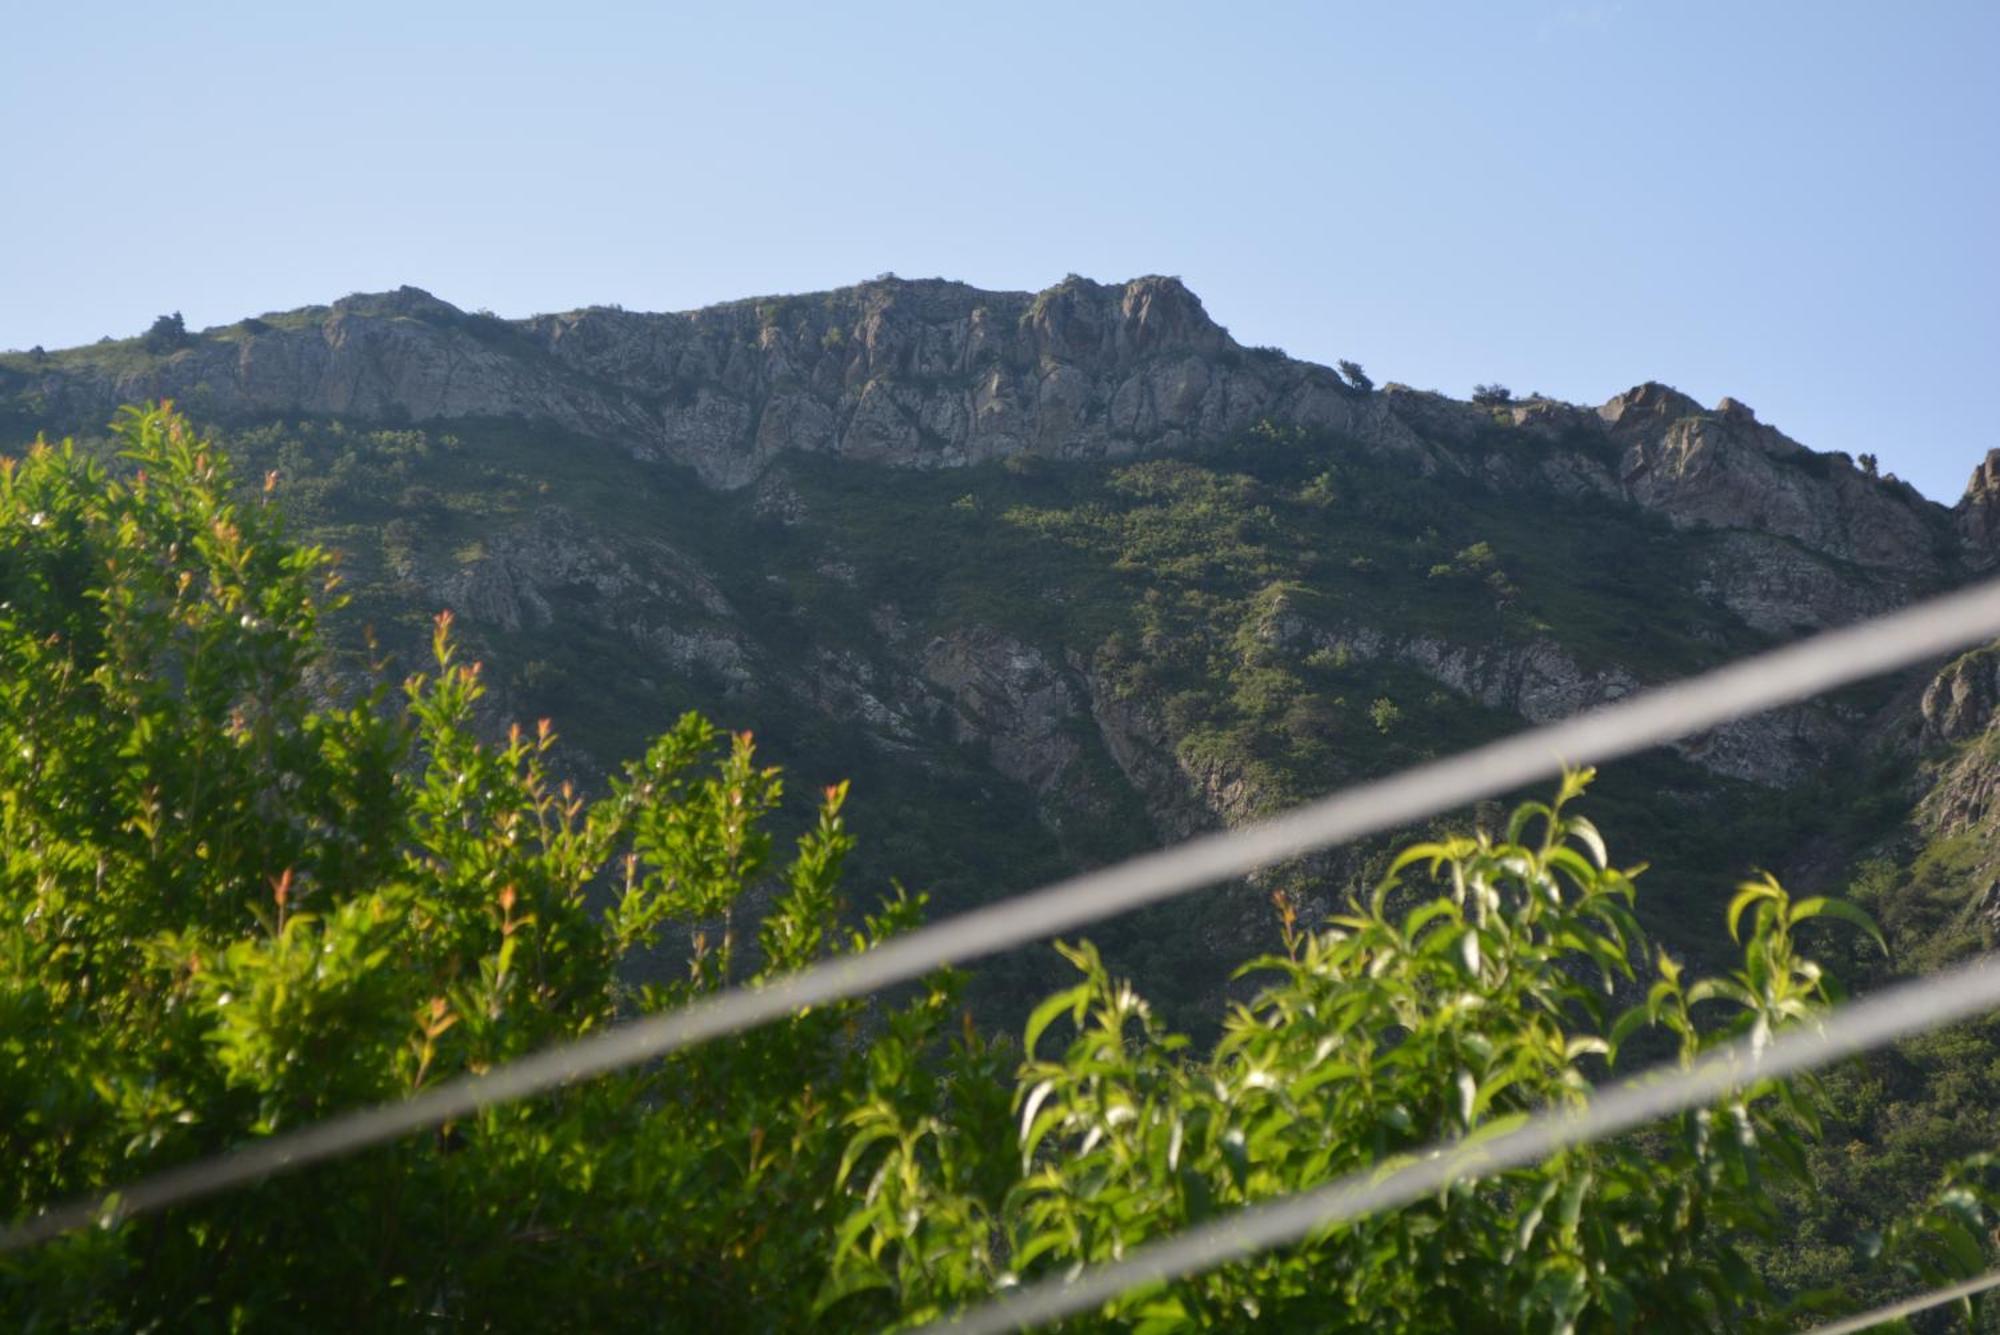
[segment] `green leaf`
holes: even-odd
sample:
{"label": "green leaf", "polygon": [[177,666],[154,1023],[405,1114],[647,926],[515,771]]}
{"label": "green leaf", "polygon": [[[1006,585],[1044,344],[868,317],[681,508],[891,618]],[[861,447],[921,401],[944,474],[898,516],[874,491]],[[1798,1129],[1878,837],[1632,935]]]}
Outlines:
{"label": "green leaf", "polygon": [[835,1183],[844,1184],[861,1156],[873,1145],[883,1140],[896,1138],[898,1131],[894,1125],[885,1121],[864,1130],[852,1137],[843,1153],[835,1174]]}
{"label": "green leaf", "polygon": [[1822,915],[1839,918],[1863,930],[1886,957],[1889,952],[1886,940],[1873,918],[1860,908],[1848,901],[1827,897],[1813,897],[1798,902],[1792,908],[1790,918],[1795,923]]}
{"label": "green leaf", "polygon": [[1608,850],[1604,840],[1594,824],[1582,816],[1568,816],[1566,820],[1571,835],[1584,843],[1589,850],[1597,869],[1602,870],[1609,868]]}
{"label": "green leaf", "polygon": [[856,1294],[878,1289],[889,1289],[893,1287],[889,1277],[878,1268],[851,1262],[830,1274],[813,1303],[812,1309],[814,1316],[820,1316],[842,1301]]}
{"label": "green leaf", "polygon": [[1091,983],[1084,982],[1051,996],[1038,1005],[1031,1014],[1024,1032],[1023,1053],[1032,1060],[1040,1036],[1056,1018],[1066,1012],[1079,1015],[1092,992]]}
{"label": "green leaf", "polygon": [[1558,1227],[1566,1243],[1573,1240],[1582,1212],[1583,1203],[1595,1176],[1590,1170],[1578,1172],[1566,1185],[1563,1191],[1557,1218]]}
{"label": "green leaf", "polygon": [[1561,1178],[1549,1178],[1536,1198],[1517,1224],[1514,1240],[1514,1256],[1517,1257],[1526,1253],[1541,1224],[1547,1206],[1562,1186]]}
{"label": "green leaf", "polygon": [[1609,1040],[1613,1057],[1634,1032],[1649,1025],[1653,1017],[1653,1006],[1643,1003],[1634,1006],[1622,1013],[1614,1024]]}
{"label": "green leaf", "polygon": [[1739,920],[1742,913],[1750,904],[1779,899],[1783,894],[1767,877],[1764,881],[1743,882],[1726,910],[1726,924],[1732,940],[1740,942]]}

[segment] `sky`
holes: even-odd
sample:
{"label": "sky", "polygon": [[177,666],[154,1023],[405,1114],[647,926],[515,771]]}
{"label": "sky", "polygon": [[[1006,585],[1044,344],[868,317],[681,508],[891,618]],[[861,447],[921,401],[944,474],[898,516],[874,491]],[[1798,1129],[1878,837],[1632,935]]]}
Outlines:
{"label": "sky", "polygon": [[1380,3],[752,3],[247,3],[0,0],[0,123],[10,130],[0,177],[0,348],[57,347],[135,333],[171,309],[195,328],[407,283],[509,317],[607,302],[648,311],[844,285],[885,272],[1033,291],[1074,272],[1109,282],[1152,272],[1180,275],[1239,340],[1461,396],[1482,381],[1591,404],[1652,378],[1711,402],[1730,394],[1809,446],[1863,453],[1947,503],[2000,434],[1991,410],[2000,334],[2000,4],[1530,0]]}

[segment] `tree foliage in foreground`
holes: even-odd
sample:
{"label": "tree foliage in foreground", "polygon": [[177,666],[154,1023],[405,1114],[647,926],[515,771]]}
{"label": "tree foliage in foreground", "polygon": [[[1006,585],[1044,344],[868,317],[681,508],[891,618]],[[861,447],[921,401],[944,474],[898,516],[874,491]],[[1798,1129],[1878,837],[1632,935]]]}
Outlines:
{"label": "tree foliage in foreground", "polygon": [[[115,480],[67,447],[41,447],[0,474],[0,1126],[9,1215],[440,1081],[876,940],[912,921],[915,904],[893,901],[858,930],[843,927],[835,892],[847,840],[837,787],[784,861],[763,825],[782,787],[739,735],[718,754],[714,729],[689,717],[589,802],[547,774],[547,727],[487,745],[472,730],[481,671],[458,660],[441,618],[434,672],[340,705],[319,675],[318,613],[333,594],[326,554],[286,543],[268,495],[244,501],[222,461],[171,414],[129,411],[116,426],[130,469]],[[609,1077],[267,1185],[6,1259],[0,1309],[9,1328],[543,1327],[774,1326],[801,1319],[841,1206],[834,1184],[845,1115],[870,1071],[855,1006],[831,1006],[667,1062]],[[673,923],[694,932],[678,978],[636,982],[632,965]],[[945,1004],[935,988],[890,1022],[921,1026]],[[735,902],[755,886],[763,911],[738,924]]]}
{"label": "tree foliage in foreground", "polygon": [[[1368,900],[1316,931],[1286,919],[1281,953],[1245,968],[1264,983],[1204,1055],[1168,1031],[1086,944],[1065,949],[1080,978],[1028,1019],[1024,1055],[957,1022],[949,977],[893,1007],[840,1004],[248,1189],[0,1259],[0,1320],[22,1330],[879,1328],[913,1321],[1451,1137],[1492,1131],[1537,1107],[1577,1102],[1635,1044],[1682,1056],[1809,1017],[1831,994],[1793,929],[1843,907],[1755,882],[1730,906],[1743,964],[1731,976],[1691,983],[1662,955],[1642,980],[1633,881],[1569,804],[1580,776],[1549,806],[1523,806],[1504,832],[1414,846]],[[782,859],[766,826],[783,788],[750,745],[690,716],[588,800],[549,773],[550,729],[480,740],[480,668],[460,661],[441,617],[432,672],[354,692],[325,675],[318,617],[337,598],[326,554],[287,542],[267,485],[250,497],[179,417],[154,408],[122,415],[117,476],[62,445],[0,464],[0,1193],[12,1216],[561,1042],[876,942],[914,922],[918,906],[898,896],[856,927],[839,899],[844,788],[827,789],[808,828]],[[1243,1263],[1122,1298],[1084,1324],[1157,1330],[1258,1324],[1305,1329],[1737,1329],[1783,1320],[1744,1250],[1778,1228],[1769,1185],[1800,1178],[1818,1090],[1811,1081],[1763,1085],[1631,1140],[1581,1149]],[[1978,1202],[1962,1188],[1891,1253],[1931,1274]]]}
{"label": "tree foliage in foreground", "polygon": [[[1213,1053],[1195,1060],[1084,947],[1069,951],[1084,980],[1041,1006],[1028,1024],[1019,1108],[1021,1181],[999,1201],[952,1188],[961,1157],[982,1153],[958,1127],[900,1117],[887,1099],[861,1111],[848,1170],[867,1181],[867,1205],[844,1229],[840,1260],[846,1285],[889,1285],[906,1311],[927,1312],[1014,1281],[1019,1272],[1115,1259],[1141,1242],[1198,1225],[1223,1212],[1384,1163],[1436,1141],[1497,1132],[1538,1108],[1578,1103],[1635,1035],[1663,1030],[1684,1060],[1753,1030],[1771,1031],[1809,1015],[1829,1000],[1825,978],[1796,948],[1794,926],[1838,906],[1823,900],[1791,901],[1773,881],[1744,886],[1728,917],[1747,921],[1743,968],[1729,977],[1689,983],[1665,956],[1644,999],[1623,1012],[1609,1004],[1638,946],[1631,875],[1614,868],[1594,827],[1563,809],[1585,780],[1573,775],[1554,806],[1523,805],[1502,837],[1456,838],[1409,847],[1371,898],[1316,932],[1287,925],[1284,952],[1245,967],[1268,981],[1255,1000],[1234,1010]],[[1741,1248],[1779,1223],[1764,1182],[1802,1175],[1801,1143],[1817,1126],[1811,1082],[1764,1084],[1639,1139],[1572,1149],[1533,1169],[1463,1187],[1240,1266],[1123,1300],[1118,1311],[1141,1327],[1264,1322],[1283,1328],[1324,1329],[1333,1313],[1368,1314],[1367,1326],[1386,1329],[1711,1329],[1753,1324],[1774,1305]],[[1058,1022],[1069,1036],[1040,1052]]]}

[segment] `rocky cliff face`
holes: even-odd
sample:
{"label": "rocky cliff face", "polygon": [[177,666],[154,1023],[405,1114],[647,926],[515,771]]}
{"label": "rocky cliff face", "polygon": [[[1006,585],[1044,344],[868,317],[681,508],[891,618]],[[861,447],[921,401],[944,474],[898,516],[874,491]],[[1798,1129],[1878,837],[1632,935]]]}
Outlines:
{"label": "rocky cliff face", "polygon": [[337,416],[377,423],[492,416],[531,418],[590,433],[624,437],[646,430],[645,406],[561,372],[511,325],[489,317],[469,316],[415,288],[390,293],[349,297],[328,308],[314,308],[205,333],[173,352],[148,356],[134,343],[87,349],[52,366],[25,359],[0,368],[0,392],[33,401],[51,419],[94,424],[120,403],[169,397],[189,410],[222,420],[301,414]]}
{"label": "rocky cliff face", "polygon": [[1620,483],[1633,500],[1667,515],[1677,525],[1746,530],[1793,540],[1816,552],[1866,567],[1913,573],[1935,572],[1939,568],[1937,512],[1907,487],[1867,476],[1845,454],[1817,455],[1756,418],[1750,408],[1726,396],[1713,413],[1668,387],[1649,382],[1617,397],[1598,410],[1612,441],[1622,449]]}
{"label": "rocky cliff face", "polygon": [[35,398],[54,417],[87,419],[133,399],[167,397],[221,418],[304,413],[409,421],[486,416],[536,418],[691,466],[711,485],[733,488],[754,480],[773,455],[806,450],[917,467],[945,467],[1024,452],[1079,458],[1166,451],[1244,429],[1264,417],[1366,433],[1388,446],[1422,452],[1421,444],[1327,369],[1238,346],[1177,279],[1145,278],[1110,287],[1074,278],[1041,294],[984,292],[951,282],[884,280],[821,295],[735,303],[687,314],[647,315],[600,308],[513,322],[466,314],[416,289],[346,298],[329,308],[212,332],[161,358],[69,359],[58,369],[17,359],[0,391]]}
{"label": "rocky cliff face", "polygon": [[1961,922],[1974,915],[1990,924],[2000,922],[2000,646],[1990,646],[1955,659],[1934,677],[1922,694],[1920,739],[1926,756],[1918,778],[1920,793],[1909,821],[1909,838],[1921,851],[1912,869],[1919,895],[1929,882],[1944,882],[1942,899]]}
{"label": "rocky cliff face", "polygon": [[[1634,672],[1617,665],[1588,670],[1550,639],[1518,644],[1470,644],[1422,634],[1401,634],[1366,625],[1319,625],[1281,608],[1270,621],[1271,642],[1289,646],[1304,646],[1363,661],[1390,659],[1412,668],[1455,693],[1533,724],[1547,723],[1624,698],[1642,687]],[[1675,743],[1670,749],[1710,772],[1774,787],[1796,782],[1820,767],[1849,739],[1850,730],[1823,705],[1811,703],[1734,721]]]}
{"label": "rocky cliff face", "polygon": [[1992,450],[1973,473],[1964,496],[1954,511],[1956,526],[1968,559],[1976,568],[1985,569],[2000,562],[2000,450]]}
{"label": "rocky cliff face", "polygon": [[752,681],[758,652],[742,632],[735,609],[697,563],[665,542],[614,543],[592,533],[561,508],[547,507],[535,513],[527,523],[492,533],[466,563],[444,570],[407,569],[400,574],[427,582],[431,598],[491,632],[549,631],[561,615],[577,617],[643,646],[668,669],[708,674],[728,690],[739,690]]}
{"label": "rocky cliff face", "polygon": [[[467,314],[412,287],[205,332],[178,350],[149,356],[135,342],[41,358],[0,357],[0,395],[55,421],[92,424],[121,402],[166,396],[215,419],[307,414],[386,422],[492,417],[535,419],[692,467],[710,485],[731,489],[757,480],[775,457],[805,451],[918,468],[944,468],[1021,454],[1088,459],[1166,453],[1236,434],[1261,421],[1340,433],[1426,473],[1482,474],[1466,445],[1498,423],[1558,443],[1533,472],[1532,484],[1628,498],[1681,524],[1762,534],[1902,582],[1935,580],[1960,555],[1992,559],[1997,466],[1989,460],[1954,519],[1904,486],[1866,476],[1844,456],[1812,453],[1728,398],[1711,411],[1664,385],[1644,383],[1592,411],[1538,399],[1494,411],[1401,387],[1358,394],[1329,369],[1237,343],[1176,278],[1148,277],[1109,286],[1074,277],[1039,294],[985,291],[947,281],[883,279],[827,293],[739,302],[683,314],[639,314],[601,307],[516,321]],[[1521,483],[1520,471],[1488,459],[1487,481]],[[1809,623],[1835,619],[1822,597],[1808,596]],[[1751,617],[1772,592],[1750,588],[1739,595]],[[1794,571],[1788,593],[1818,576]]]}
{"label": "rocky cliff face", "polygon": [[1990,729],[2000,708],[2000,647],[1990,647],[1959,657],[1939,672],[1926,689],[1921,702],[1922,742],[1927,748],[1968,741]]}

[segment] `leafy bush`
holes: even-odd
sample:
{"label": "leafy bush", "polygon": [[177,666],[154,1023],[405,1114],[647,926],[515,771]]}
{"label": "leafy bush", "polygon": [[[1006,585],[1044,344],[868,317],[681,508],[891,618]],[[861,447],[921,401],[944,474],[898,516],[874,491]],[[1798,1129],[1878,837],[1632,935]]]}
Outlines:
{"label": "leafy bush", "polygon": [[189,342],[189,336],[181,313],[177,311],[171,314],[158,316],[141,339],[146,352],[161,354],[176,350]]}
{"label": "leafy bush", "polygon": [[[1619,1014],[1612,997],[1635,984],[1634,882],[1611,864],[1596,829],[1564,808],[1589,776],[1572,776],[1553,806],[1524,805],[1499,837],[1454,838],[1407,848],[1374,894],[1314,932],[1285,919],[1284,951],[1242,971],[1268,980],[1253,1002],[1233,1008],[1220,1041],[1201,1058],[1085,945],[1064,948],[1082,980],[1041,1005],[1027,1023],[1013,1144],[996,1146],[985,1126],[909,1115],[887,1089],[856,1113],[843,1173],[867,1192],[843,1228],[838,1274],[821,1299],[829,1316],[875,1301],[875,1313],[917,1321],[1033,1278],[1110,1260],[1226,1212],[1394,1160],[1436,1140],[1492,1132],[1539,1108],[1577,1104],[1630,1044],[1666,1041],[1684,1061],[1747,1032],[1789,1026],[1829,997],[1819,967],[1796,952],[1794,926],[1829,909],[1825,901],[1792,902],[1772,881],[1748,884],[1728,910],[1732,930],[1748,914],[1742,969],[1728,977],[1689,984],[1664,954],[1641,1001]],[[1816,1129],[1815,1084],[1763,1084],[1643,1136],[1569,1150],[1533,1168],[1455,1187],[1419,1205],[1322,1232],[1293,1248],[1122,1296],[1105,1309],[1111,1324],[1158,1331],[1182,1328],[1660,1330],[1775,1328],[1783,1305],[1750,1267],[1743,1245],[1779,1225],[1767,1184],[1802,1177],[1802,1144]]]}
{"label": "leafy bush", "polygon": [[[435,627],[435,671],[326,704],[317,627],[334,599],[326,555],[286,542],[269,492],[242,502],[225,463],[173,415],[128,410],[116,426],[132,472],[115,479],[68,447],[41,446],[0,470],[0,1126],[6,1153],[0,1196],[11,1216],[507,1059],[870,943],[913,922],[916,904],[899,899],[854,928],[838,912],[845,787],[829,789],[788,860],[778,862],[764,825],[783,789],[740,734],[717,757],[715,730],[690,716],[590,801],[548,774],[549,726],[485,745],[472,731],[483,673],[458,659],[447,617]],[[858,1006],[835,1004],[747,1036],[482,1116],[287,1179],[0,1260],[0,1323],[14,1329],[259,1328],[294,1323],[390,1327],[786,1326],[801,1322],[831,1246],[843,1118],[871,1077]],[[942,979],[886,1021],[899,1034],[934,1023],[950,1006]],[[688,933],[684,967],[652,953],[671,926]],[[741,922],[739,900],[754,888],[763,912]]]}

